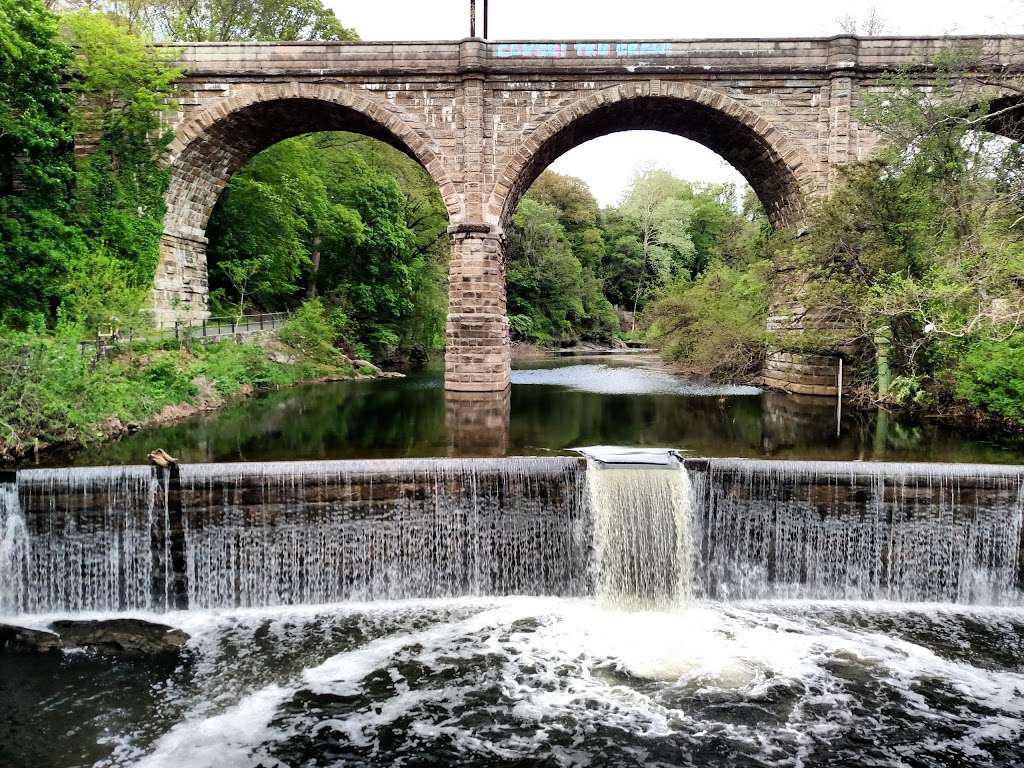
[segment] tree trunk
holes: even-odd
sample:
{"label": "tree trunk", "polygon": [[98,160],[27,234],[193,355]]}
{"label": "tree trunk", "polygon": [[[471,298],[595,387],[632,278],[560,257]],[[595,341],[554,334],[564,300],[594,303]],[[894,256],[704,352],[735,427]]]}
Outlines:
{"label": "tree trunk", "polygon": [[884,399],[888,396],[892,380],[890,361],[892,342],[892,331],[889,325],[885,324],[876,329],[874,337],[874,342],[876,349],[876,358],[878,393],[880,399]]}
{"label": "tree trunk", "polygon": [[321,255],[319,248],[320,241],[319,237],[314,239],[314,249],[312,253],[312,266],[307,287],[307,298],[315,298],[317,295],[317,288],[316,283],[320,265]]}

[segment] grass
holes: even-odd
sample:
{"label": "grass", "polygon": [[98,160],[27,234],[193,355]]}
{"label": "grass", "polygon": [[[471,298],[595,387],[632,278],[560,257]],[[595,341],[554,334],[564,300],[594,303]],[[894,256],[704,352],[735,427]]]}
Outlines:
{"label": "grass", "polygon": [[0,456],[11,460],[32,450],[55,444],[84,444],[107,438],[132,424],[141,424],[156,418],[172,405],[187,413],[199,408],[208,409],[247,392],[283,387],[325,376],[349,376],[355,372],[344,356],[314,354],[323,347],[293,331],[292,339],[305,345],[306,351],[280,341],[242,344],[231,341],[208,345],[137,344],[117,349],[112,357],[98,361],[80,351],[76,332],[27,333],[7,331],[0,333]]}

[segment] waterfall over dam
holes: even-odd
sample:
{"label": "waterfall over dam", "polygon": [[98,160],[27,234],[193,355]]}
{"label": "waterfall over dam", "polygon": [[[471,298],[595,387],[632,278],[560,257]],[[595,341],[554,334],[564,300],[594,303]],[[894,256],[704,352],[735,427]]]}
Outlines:
{"label": "waterfall over dam", "polygon": [[729,600],[795,598],[1012,604],[1021,603],[1024,468],[979,465],[688,460],[657,468],[602,466],[591,458],[540,458],[298,462],[185,465],[172,471],[143,467],[23,470],[0,481],[0,614],[242,607],[405,598],[510,595],[598,596],[619,606],[664,607],[702,598]]}

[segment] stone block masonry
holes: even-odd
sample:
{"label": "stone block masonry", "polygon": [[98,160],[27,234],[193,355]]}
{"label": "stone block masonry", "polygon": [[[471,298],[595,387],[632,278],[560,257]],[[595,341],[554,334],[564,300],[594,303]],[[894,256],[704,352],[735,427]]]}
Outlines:
{"label": "stone block masonry", "polygon": [[[776,225],[799,223],[805,199],[829,192],[841,164],[869,155],[880,139],[855,121],[864,92],[879,87],[882,72],[910,66],[923,88],[931,83],[930,61],[949,47],[980,49],[993,72],[1018,69],[1024,58],[1024,37],[900,38],[861,39],[845,36],[824,39],[516,42],[487,43],[478,39],[430,43],[220,43],[176,44],[184,71],[178,110],[167,120],[174,137],[169,154],[171,173],[159,266],[154,280],[153,311],[161,321],[202,317],[208,313],[206,225],[219,195],[232,176],[254,155],[284,138],[317,131],[353,131],[386,141],[417,160],[437,183],[448,212],[452,242],[446,384],[453,391],[501,391],[509,385],[509,348],[504,286],[503,233],[520,197],[550,162],[576,145],[608,133],[635,128],[667,131],[701,143],[721,155],[746,177]],[[770,370],[771,385],[805,392],[808,385],[791,379],[783,365]],[[1010,97],[979,80],[963,85],[987,100]],[[91,138],[83,135],[80,148],[87,151]]]}

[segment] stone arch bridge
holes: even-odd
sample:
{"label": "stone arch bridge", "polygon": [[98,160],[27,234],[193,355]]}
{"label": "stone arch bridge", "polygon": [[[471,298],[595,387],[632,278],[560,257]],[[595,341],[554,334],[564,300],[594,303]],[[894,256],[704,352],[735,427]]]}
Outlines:
{"label": "stone arch bridge", "polygon": [[[217,199],[232,175],[255,154],[286,137],[324,130],[353,131],[381,139],[417,159],[437,182],[449,215],[451,244],[445,387],[456,392],[501,392],[510,382],[510,354],[503,258],[503,231],[521,195],[551,161],[574,146],[601,135],[629,129],[657,129],[692,139],[715,151],[745,176],[777,225],[798,222],[803,199],[828,192],[839,165],[868,155],[879,139],[855,121],[855,108],[866,90],[879,87],[881,74],[899,67],[913,67],[921,87],[928,87],[931,76],[927,63],[949,45],[981,49],[989,76],[1020,65],[1024,37],[950,38],[835,38],[817,39],[648,41],[486,42],[479,39],[423,43],[212,43],[179,45],[184,73],[179,110],[171,115],[170,180],[160,260],[152,299],[159,320],[195,318],[207,314],[206,225]],[[830,359],[775,354],[768,359],[766,383],[792,391],[816,394],[835,392]],[[771,322],[777,328],[797,332],[815,321],[802,316],[798,302],[780,301]],[[979,95],[996,98],[1005,94],[979,82]]]}

